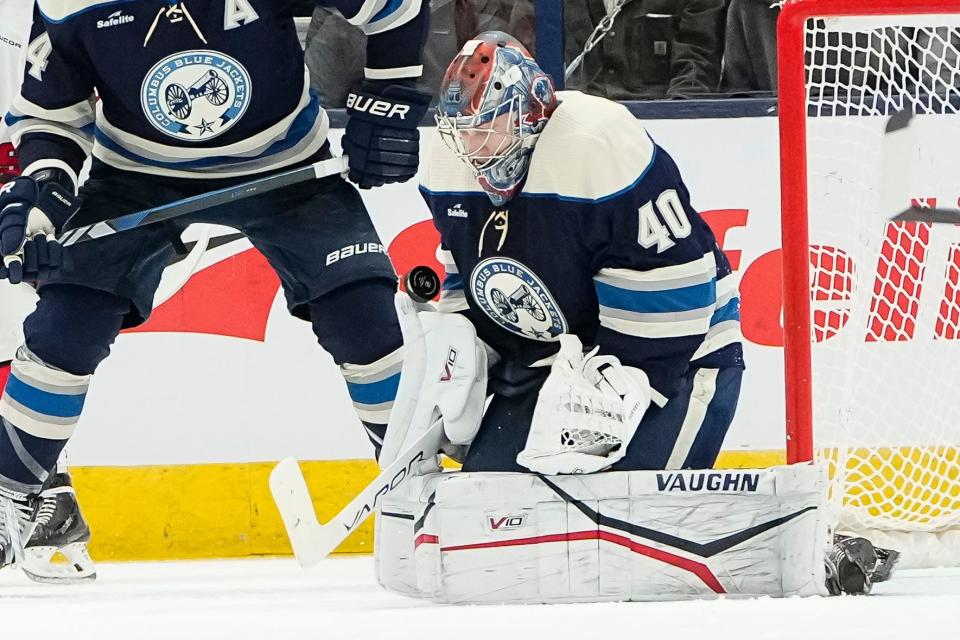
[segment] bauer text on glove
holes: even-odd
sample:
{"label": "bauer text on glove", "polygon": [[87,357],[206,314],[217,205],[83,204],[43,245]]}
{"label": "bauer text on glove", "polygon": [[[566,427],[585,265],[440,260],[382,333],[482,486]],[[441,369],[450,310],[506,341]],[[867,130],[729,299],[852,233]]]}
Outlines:
{"label": "bauer text on glove", "polygon": [[344,152],[349,158],[349,179],[363,189],[381,186],[385,184],[408,181],[416,175],[419,162],[419,132],[417,127],[428,109],[431,96],[410,86],[367,80],[348,94],[347,111],[349,118],[342,143]]}

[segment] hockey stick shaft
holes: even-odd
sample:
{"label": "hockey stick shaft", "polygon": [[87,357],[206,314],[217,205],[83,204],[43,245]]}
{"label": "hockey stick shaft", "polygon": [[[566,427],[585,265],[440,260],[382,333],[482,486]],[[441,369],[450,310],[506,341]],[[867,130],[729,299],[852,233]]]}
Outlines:
{"label": "hockey stick shaft", "polygon": [[404,451],[341,511],[325,524],[318,521],[306,482],[297,460],[291,457],[282,460],[270,474],[270,488],[291,542],[294,553],[302,567],[307,568],[314,566],[326,557],[354,531],[381,505],[383,498],[394,491],[413,475],[417,475],[419,465],[438,453],[443,435],[443,420],[437,420],[423,434],[420,438]]}
{"label": "hockey stick shaft", "polygon": [[344,156],[320,161],[307,166],[176,201],[157,207],[125,215],[105,221],[79,227],[64,232],[58,240],[62,246],[66,247],[152,224],[177,218],[217,206],[242,200],[307,181],[340,174],[347,170],[349,160]]}

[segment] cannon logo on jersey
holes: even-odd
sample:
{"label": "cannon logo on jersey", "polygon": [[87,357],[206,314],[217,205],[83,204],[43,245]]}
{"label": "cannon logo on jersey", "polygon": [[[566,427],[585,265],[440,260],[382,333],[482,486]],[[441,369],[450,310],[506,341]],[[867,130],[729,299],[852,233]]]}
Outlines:
{"label": "cannon logo on jersey", "polygon": [[553,296],[537,275],[521,263],[507,258],[495,257],[483,261],[474,268],[470,279],[473,296],[485,313],[495,322],[507,330],[525,337],[542,341],[554,341],[567,330],[567,323]]}
{"label": "cannon logo on jersey", "polygon": [[211,51],[191,51],[174,54],[159,62],[149,73],[143,83],[141,93],[143,110],[151,124],[165,134],[180,140],[201,141],[212,139],[226,132],[244,115],[251,99],[250,75],[238,61],[222,53]]}

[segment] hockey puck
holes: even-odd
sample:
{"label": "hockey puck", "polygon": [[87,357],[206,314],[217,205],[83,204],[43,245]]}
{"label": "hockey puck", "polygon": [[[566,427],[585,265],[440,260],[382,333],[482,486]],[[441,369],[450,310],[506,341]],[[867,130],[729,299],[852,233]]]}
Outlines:
{"label": "hockey puck", "polygon": [[416,302],[421,303],[425,303],[437,296],[441,288],[441,282],[439,277],[431,268],[424,266],[417,266],[410,270],[405,277],[406,293]]}

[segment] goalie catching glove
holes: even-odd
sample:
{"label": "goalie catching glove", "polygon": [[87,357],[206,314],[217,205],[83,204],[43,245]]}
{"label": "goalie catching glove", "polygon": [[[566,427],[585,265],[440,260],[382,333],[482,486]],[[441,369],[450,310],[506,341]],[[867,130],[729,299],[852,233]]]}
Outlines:
{"label": "goalie catching glove", "polygon": [[382,469],[388,466],[440,418],[443,422],[445,444],[440,448],[456,459],[475,437],[480,424],[485,402],[487,378],[487,358],[486,351],[470,321],[461,315],[422,310],[430,306],[416,303],[401,292],[395,299],[404,341],[404,365],[379,460]]}
{"label": "goalie catching glove", "polygon": [[616,357],[597,355],[598,348],[585,355],[577,336],[564,334],[560,338],[560,350],[540,391],[525,448],[517,455],[517,463],[535,472],[549,475],[596,472],[607,468],[622,458],[651,401],[651,391],[647,375],[640,369],[622,365]]}

